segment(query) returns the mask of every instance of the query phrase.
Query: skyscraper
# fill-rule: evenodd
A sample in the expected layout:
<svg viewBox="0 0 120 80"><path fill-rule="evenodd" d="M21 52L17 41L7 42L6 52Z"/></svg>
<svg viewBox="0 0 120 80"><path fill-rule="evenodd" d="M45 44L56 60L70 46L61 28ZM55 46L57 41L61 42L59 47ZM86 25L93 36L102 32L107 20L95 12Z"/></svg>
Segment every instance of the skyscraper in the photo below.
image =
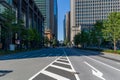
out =
<svg viewBox="0 0 120 80"><path fill-rule="evenodd" d="M36 3L38 7L45 19L44 22L44 24L45 28L44 26L45 33L46 37L47 35L50 40L53 38L54 35L57 39L57 0L34 0Z"/></svg>
<svg viewBox="0 0 120 80"><path fill-rule="evenodd" d="M120 0L71 0L71 40L72 42L73 38L79 31L75 31L79 29L81 30L82 29L89 29L93 26L96 21L97 20L101 20L106 19L109 14L109 13L114 12L120 12Z"/></svg>
<svg viewBox="0 0 120 80"><path fill-rule="evenodd" d="M64 40L70 41L70 12L68 12L65 14L64 23Z"/></svg>

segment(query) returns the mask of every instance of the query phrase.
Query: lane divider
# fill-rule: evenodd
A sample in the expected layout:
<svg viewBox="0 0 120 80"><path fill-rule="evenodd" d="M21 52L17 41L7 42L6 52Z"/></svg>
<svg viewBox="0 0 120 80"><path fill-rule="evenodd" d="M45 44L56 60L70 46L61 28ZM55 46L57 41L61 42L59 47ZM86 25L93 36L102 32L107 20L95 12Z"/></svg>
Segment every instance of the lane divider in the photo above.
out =
<svg viewBox="0 0 120 80"><path fill-rule="evenodd" d="M67 54L63 48L63 51L67 58L70 64L72 69L74 72L72 73L75 73L76 80L80 80L80 77L78 75L78 71L77 73L73 66L70 60L67 55Z"/></svg>
<svg viewBox="0 0 120 80"><path fill-rule="evenodd" d="M84 55L85 57L96 62L106 66L112 69L120 72L120 69L118 69L112 66L102 62L92 58L88 57Z"/></svg>

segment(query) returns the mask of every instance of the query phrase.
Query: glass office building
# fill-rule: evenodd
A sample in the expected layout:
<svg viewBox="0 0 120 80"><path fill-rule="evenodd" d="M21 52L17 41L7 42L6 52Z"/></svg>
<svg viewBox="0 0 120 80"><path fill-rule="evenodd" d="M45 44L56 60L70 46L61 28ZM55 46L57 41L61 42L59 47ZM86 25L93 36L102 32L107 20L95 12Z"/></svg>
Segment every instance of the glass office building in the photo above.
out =
<svg viewBox="0 0 120 80"><path fill-rule="evenodd" d="M48 25L49 26L48 20L49 16L48 18L49 15L47 15L49 8L48 10L47 5L50 5L46 3L49 3L46 1L50 1L48 0L34 0L38 7L44 17L44 27L45 29L49 29Z"/></svg>
<svg viewBox="0 0 120 80"><path fill-rule="evenodd" d="M72 41L75 34L75 30L74 32L73 27L79 28L78 27L81 29L89 29L93 26L97 19L98 20L102 20L106 19L109 14L109 13L114 12L120 12L120 0L71 0L71 26L72 34L71 32L72 37Z"/></svg>
<svg viewBox="0 0 120 80"><path fill-rule="evenodd" d="M48 34L49 33L51 37L48 39L52 39L51 36L52 38L54 34L57 39L57 0L34 0L38 7L44 17L45 21L44 19L44 26L45 34Z"/></svg>

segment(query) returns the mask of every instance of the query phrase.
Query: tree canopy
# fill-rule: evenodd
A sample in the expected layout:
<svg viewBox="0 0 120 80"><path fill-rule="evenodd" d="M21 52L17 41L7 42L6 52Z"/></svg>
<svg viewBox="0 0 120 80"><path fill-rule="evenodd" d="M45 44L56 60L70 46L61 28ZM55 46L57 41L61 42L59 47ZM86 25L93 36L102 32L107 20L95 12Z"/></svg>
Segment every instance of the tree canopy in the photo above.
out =
<svg viewBox="0 0 120 80"><path fill-rule="evenodd" d="M120 41L120 12L115 12L111 13L108 17L108 19L104 21L104 26L102 30L103 36L106 40L111 41L114 45L114 50L116 50L116 44L119 39Z"/></svg>

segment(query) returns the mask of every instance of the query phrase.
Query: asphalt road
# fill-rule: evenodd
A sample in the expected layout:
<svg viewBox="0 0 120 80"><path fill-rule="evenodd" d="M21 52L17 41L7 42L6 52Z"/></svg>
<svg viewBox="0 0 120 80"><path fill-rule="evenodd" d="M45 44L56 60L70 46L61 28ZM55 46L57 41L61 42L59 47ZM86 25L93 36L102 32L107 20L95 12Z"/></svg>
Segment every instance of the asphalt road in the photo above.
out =
<svg viewBox="0 0 120 80"><path fill-rule="evenodd" d="M120 62L107 58L101 57L102 54L97 53L88 51L78 50L80 49L64 48L50 48L46 49L43 49L35 51L27 52L11 55L1 56L0 59L0 80L120 80Z"/></svg>

